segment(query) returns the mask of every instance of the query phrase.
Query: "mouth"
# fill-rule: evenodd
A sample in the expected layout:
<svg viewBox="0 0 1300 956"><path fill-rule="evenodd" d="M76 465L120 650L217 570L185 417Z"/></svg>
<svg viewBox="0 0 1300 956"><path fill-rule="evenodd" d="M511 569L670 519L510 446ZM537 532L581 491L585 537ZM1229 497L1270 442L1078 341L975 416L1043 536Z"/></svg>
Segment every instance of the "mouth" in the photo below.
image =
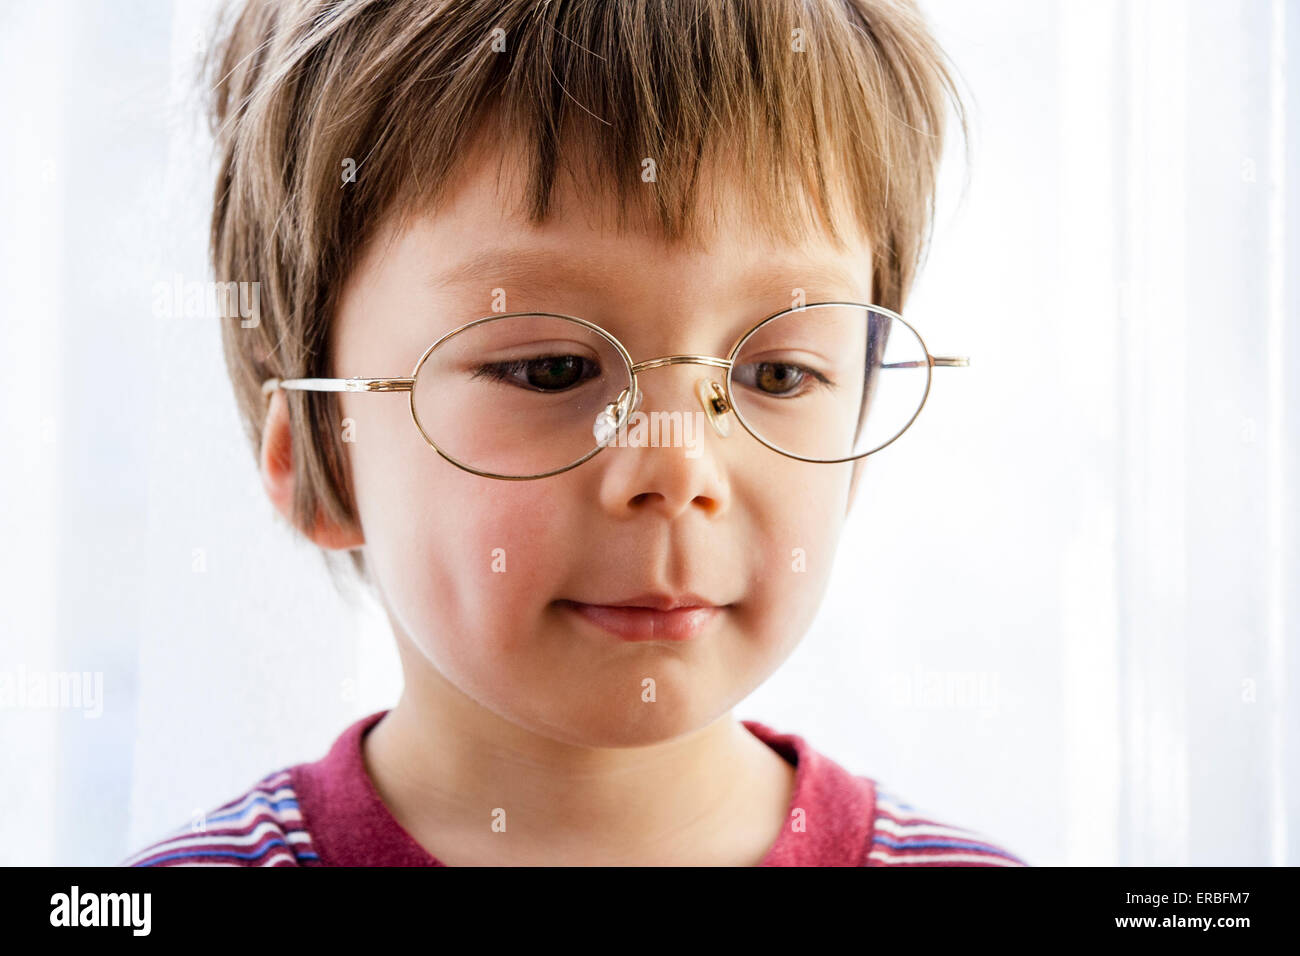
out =
<svg viewBox="0 0 1300 956"><path fill-rule="evenodd" d="M726 613L730 605L716 605L694 595L685 595L678 599L659 596L644 596L613 604L591 604L564 599L556 602L561 607L625 641L688 641L697 637Z"/></svg>

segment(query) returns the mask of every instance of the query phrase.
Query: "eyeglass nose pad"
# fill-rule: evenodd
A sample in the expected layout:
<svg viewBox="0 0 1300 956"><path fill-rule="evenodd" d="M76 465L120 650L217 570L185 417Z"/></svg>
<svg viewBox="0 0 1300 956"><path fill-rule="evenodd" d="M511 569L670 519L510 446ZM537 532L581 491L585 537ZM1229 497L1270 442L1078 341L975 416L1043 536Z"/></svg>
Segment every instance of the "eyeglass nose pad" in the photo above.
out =
<svg viewBox="0 0 1300 956"><path fill-rule="evenodd" d="M629 388L622 389L614 401L606 405L596 417L593 427L593 434L600 446L606 445L626 422L631 413L640 408L643 400L643 393L635 386L635 399L629 402Z"/></svg>
<svg viewBox="0 0 1300 956"><path fill-rule="evenodd" d="M727 437L730 433L731 421L727 414L731 409L724 391L716 381L706 378L701 378L696 384L696 392L715 431L721 437Z"/></svg>

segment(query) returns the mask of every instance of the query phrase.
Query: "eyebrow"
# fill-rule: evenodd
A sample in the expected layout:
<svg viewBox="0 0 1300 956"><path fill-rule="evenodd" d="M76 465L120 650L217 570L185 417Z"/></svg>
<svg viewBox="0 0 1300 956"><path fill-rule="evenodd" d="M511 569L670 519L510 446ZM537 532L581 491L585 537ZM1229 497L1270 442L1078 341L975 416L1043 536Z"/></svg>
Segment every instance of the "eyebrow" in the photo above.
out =
<svg viewBox="0 0 1300 956"><path fill-rule="evenodd" d="M533 292L545 293L573 289L596 291L613 289L631 277L623 273L610 271L602 273L572 256L537 247L493 247L475 252L432 278L435 286L462 287L490 282L496 287L521 287ZM786 261L761 266L733 279L730 293L738 297L756 298L792 298L796 288L804 289L807 301L815 301L815 296L836 290L855 290L855 295L861 295L861 281L835 261L829 260Z"/></svg>

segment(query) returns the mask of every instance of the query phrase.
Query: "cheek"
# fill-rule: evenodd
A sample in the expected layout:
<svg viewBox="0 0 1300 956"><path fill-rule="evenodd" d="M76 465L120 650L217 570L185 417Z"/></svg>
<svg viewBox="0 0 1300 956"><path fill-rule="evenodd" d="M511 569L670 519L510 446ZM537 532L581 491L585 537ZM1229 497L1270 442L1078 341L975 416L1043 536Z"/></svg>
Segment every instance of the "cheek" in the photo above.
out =
<svg viewBox="0 0 1300 956"><path fill-rule="evenodd" d="M504 650L525 632L517 624L535 615L558 594L564 567L565 543L573 540L556 494L538 483L495 481L468 473L443 460L420 436L403 405L400 416L357 411L357 440L349 449L355 490L365 536L367 557L391 610L407 634L422 644L445 641L448 635L474 633L483 652Z"/></svg>
<svg viewBox="0 0 1300 956"><path fill-rule="evenodd" d="M446 557L463 561L463 570L457 574L464 604L502 626L489 630L505 643L521 631L517 624L539 613L557 596L576 540L564 511L564 502L544 487L545 482L491 482L491 488L481 487L491 479L467 476L477 487L465 488L467 495L459 499L459 514L454 519L462 548Z"/></svg>
<svg viewBox="0 0 1300 956"><path fill-rule="evenodd" d="M774 477L779 479L764 485L764 499L756 510L754 546L752 550L750 627L773 645L784 647L800 639L814 618L827 585L843 524L852 468L849 464L821 466L791 461L792 468L779 467Z"/></svg>

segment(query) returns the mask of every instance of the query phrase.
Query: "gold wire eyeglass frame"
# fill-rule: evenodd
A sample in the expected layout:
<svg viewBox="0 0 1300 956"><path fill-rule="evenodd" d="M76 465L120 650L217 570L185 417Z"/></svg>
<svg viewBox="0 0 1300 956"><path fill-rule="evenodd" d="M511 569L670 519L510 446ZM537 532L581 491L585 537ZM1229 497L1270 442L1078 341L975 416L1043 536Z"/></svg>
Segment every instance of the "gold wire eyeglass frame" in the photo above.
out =
<svg viewBox="0 0 1300 956"><path fill-rule="evenodd" d="M643 401L636 375L649 369L680 364L698 364L726 371L722 388L715 380L700 381L696 392L715 431L724 438L730 434L724 416L731 411L744 428L757 442L786 457L815 464L835 464L867 457L892 444L907 431L923 409L930 391L932 367L968 367L968 357L935 356L930 354L920 334L896 312L877 305L838 301L813 303L776 312L761 320L737 339L726 358L706 355L668 355L634 363L624 345L611 333L588 320L565 314L534 311L496 314L472 320L440 336L423 352L409 378L323 378L267 379L261 385L264 395L279 389L327 392L409 392L412 419L423 438L439 455L457 467L479 476L503 480L536 480L574 469L608 446L600 443L583 457L561 468L535 475L507 476L477 469L447 454L429 435L420 421L415 401L415 383L427 359L444 342L470 328L488 322L531 315L570 320L593 331L610 343L624 361L630 382L606 408L613 428L620 428ZM846 306L874 311L902 324L915 335L927 360L881 364L878 368L927 367L926 383L920 404L903 428L890 440L869 451L832 460L807 458L779 448L754 431L732 399L732 373L737 356L748 340L767 324L789 314L829 306Z"/></svg>

